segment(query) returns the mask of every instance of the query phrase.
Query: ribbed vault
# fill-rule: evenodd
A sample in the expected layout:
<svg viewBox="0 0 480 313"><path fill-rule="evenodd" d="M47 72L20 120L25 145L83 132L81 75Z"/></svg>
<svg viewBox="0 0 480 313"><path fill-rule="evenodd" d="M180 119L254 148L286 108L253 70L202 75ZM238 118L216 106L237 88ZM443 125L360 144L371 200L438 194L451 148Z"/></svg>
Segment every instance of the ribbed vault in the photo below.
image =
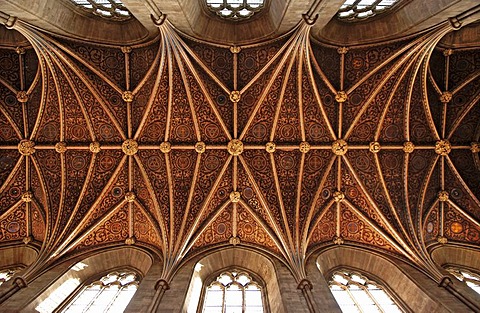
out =
<svg viewBox="0 0 480 313"><path fill-rule="evenodd" d="M0 242L33 244L40 248L39 257L23 276L27 281L58 260L103 247L136 244L156 252L164 261L163 278L168 281L186 258L202 251L228 245L251 245L274 255L288 265L298 282L305 277L305 261L311 252L333 244L359 245L398 257L418 266L438 281L443 277L429 256L429 247L450 242L466 245L480 244L480 145L480 72L479 49L450 49L436 45L453 27L448 20L413 38L366 46L336 47L312 40L311 27L305 20L287 34L268 42L239 46L215 45L178 33L168 20L158 26L159 37L139 45L117 46L94 44L56 37L18 19L7 31L23 35L30 45L2 46L0 58Z"/></svg>

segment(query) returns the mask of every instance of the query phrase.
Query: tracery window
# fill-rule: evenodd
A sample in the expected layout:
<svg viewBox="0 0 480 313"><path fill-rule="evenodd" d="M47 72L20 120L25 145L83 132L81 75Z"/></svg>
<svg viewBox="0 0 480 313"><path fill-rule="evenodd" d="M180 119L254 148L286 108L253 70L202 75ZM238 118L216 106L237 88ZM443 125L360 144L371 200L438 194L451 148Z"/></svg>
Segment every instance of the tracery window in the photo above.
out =
<svg viewBox="0 0 480 313"><path fill-rule="evenodd" d="M130 272L113 272L82 288L75 296L72 301L65 306L61 312L115 312L123 312L133 296L137 289L139 282L137 274Z"/></svg>
<svg viewBox="0 0 480 313"><path fill-rule="evenodd" d="M0 271L0 286L5 282L12 278L16 272L17 272L22 268L18 267L13 267L15 268L9 268L1 270Z"/></svg>
<svg viewBox="0 0 480 313"><path fill-rule="evenodd" d="M398 2L398 0L346 0L339 10L337 16L340 20L356 20L369 18L381 13L385 12Z"/></svg>
<svg viewBox="0 0 480 313"><path fill-rule="evenodd" d="M402 312L392 299L383 289L380 285L359 274L347 271L338 271L333 274L329 283L330 289L343 312Z"/></svg>
<svg viewBox="0 0 480 313"><path fill-rule="evenodd" d="M264 0L206 0L206 4L210 10L216 13L221 17L226 18L233 20L242 20L251 17L255 13L260 11L264 6Z"/></svg>
<svg viewBox="0 0 480 313"><path fill-rule="evenodd" d="M120 0L71 0L72 2L93 14L98 15L102 17L115 19L118 20L125 20L131 17L129 12Z"/></svg>
<svg viewBox="0 0 480 313"><path fill-rule="evenodd" d="M202 312L207 313L257 313L264 312L262 289L260 285L252 279L250 275L244 272L234 270L224 272L217 277L206 289L205 295L205 299Z"/></svg>
<svg viewBox="0 0 480 313"><path fill-rule="evenodd" d="M476 292L480 294L480 274L464 269L453 267L448 267L447 270L459 280L464 282L465 284Z"/></svg>

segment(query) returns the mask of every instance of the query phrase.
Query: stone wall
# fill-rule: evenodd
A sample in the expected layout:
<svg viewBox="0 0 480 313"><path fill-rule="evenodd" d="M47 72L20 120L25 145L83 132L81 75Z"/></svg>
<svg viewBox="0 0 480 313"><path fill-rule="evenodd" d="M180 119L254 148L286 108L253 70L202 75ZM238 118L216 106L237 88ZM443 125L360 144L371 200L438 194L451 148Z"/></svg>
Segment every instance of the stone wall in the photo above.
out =
<svg viewBox="0 0 480 313"><path fill-rule="evenodd" d="M389 256L359 248L342 246L329 248L310 256L306 265L306 279L313 287L307 292L298 288L299 284L288 267L272 255L250 248L237 246L223 248L211 253L204 253L185 262L173 276L163 294L157 292L156 287L162 277L163 263L145 251L131 247L120 248L97 252L86 257L79 257L63 262L49 270L38 275L24 288L17 291L1 305L2 312L36 312L35 308L66 280L73 278L81 280L79 287L111 271L119 269L132 269L140 275L141 283L125 312L148 312L155 300L159 300L155 312L199 312L204 298L205 284L212 280L211 276L228 269L240 269L250 272L266 291L265 306L269 312L341 312L327 284L333 271L341 269L352 270L363 274L383 286L387 292L394 294L395 301L407 312L467 312L472 311L464 303L426 275L403 261ZM478 264L477 251L452 247L439 248L431 253L439 268L447 264L455 264L474 270ZM2 266L9 262L17 264L21 255L18 248L0 249ZM474 302L479 301L480 296L476 294L451 277L456 290ZM8 281L0 289L0 295L13 286ZM35 251L26 250L23 255L28 261L20 262L24 264L30 262L29 255ZM80 262L86 266L80 270L73 267ZM195 293L195 280L202 291Z"/></svg>

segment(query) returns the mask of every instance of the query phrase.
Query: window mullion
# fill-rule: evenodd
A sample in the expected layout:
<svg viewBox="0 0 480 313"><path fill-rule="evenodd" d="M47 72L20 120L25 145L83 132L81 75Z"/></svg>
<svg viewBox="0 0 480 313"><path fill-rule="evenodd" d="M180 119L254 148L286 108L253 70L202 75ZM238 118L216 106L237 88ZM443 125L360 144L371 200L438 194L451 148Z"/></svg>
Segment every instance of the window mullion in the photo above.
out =
<svg viewBox="0 0 480 313"><path fill-rule="evenodd" d="M242 313L245 313L246 309L246 286L243 286L242 291ZM246 0L244 0L245 3Z"/></svg>
<svg viewBox="0 0 480 313"><path fill-rule="evenodd" d="M107 306L104 310L104 312L108 312L108 311L110 308L114 303L120 294L124 287L125 286L120 286L120 287L117 292L112 298Z"/></svg>
<svg viewBox="0 0 480 313"><path fill-rule="evenodd" d="M256 309L265 310L263 294L261 286L258 282L254 281L248 273L240 271L234 270L222 272L215 280L210 283L205 292L205 298L203 302L203 307L201 312L205 312L209 307L214 306L218 309L221 306L221 313L226 313L228 308L234 309L236 311L240 308L239 312L243 313L248 312L249 304L247 300L247 296L250 297L250 304ZM216 301L211 301L213 294L215 297ZM252 290L250 291L250 286Z"/></svg>
<svg viewBox="0 0 480 313"><path fill-rule="evenodd" d="M350 291L348 287L348 286L345 288L349 296L353 301L357 307L360 312L363 313L364 313L364 312L360 305Z"/></svg>
<svg viewBox="0 0 480 313"><path fill-rule="evenodd" d="M90 301L83 310L82 313L89 311L87 310L89 309L104 290L105 288L106 287L102 285L102 287L97 293ZM87 286L87 288L83 290L85 291L89 288Z"/></svg>
<svg viewBox="0 0 480 313"><path fill-rule="evenodd" d="M348 295L350 300L349 305L355 305L360 312L366 312L371 310L371 307L377 307L380 313L385 313L387 309L381 306L385 304L402 312L402 308L398 306L390 295L384 291L382 287L377 285L374 281L371 281L366 277L361 274L353 272L349 272L348 270L340 270L333 273L329 285L332 292L338 292L335 296L338 303L342 305L342 301L347 306L346 300ZM376 298L377 290L379 294L379 298ZM384 303L379 302L384 298ZM339 287L344 291L339 291L338 288ZM375 287L370 290L369 286ZM347 293L343 294L345 290Z"/></svg>
<svg viewBox="0 0 480 313"><path fill-rule="evenodd" d="M223 286L222 284L222 289L223 291L222 296L223 294L222 305L222 309L223 307L222 312L225 313L226 313L226 286Z"/></svg>
<svg viewBox="0 0 480 313"><path fill-rule="evenodd" d="M381 313L385 313L384 309L381 306L377 301L373 295L369 292L368 288L364 287L365 288L364 290L372 301L374 302L378 309L379 309Z"/></svg>

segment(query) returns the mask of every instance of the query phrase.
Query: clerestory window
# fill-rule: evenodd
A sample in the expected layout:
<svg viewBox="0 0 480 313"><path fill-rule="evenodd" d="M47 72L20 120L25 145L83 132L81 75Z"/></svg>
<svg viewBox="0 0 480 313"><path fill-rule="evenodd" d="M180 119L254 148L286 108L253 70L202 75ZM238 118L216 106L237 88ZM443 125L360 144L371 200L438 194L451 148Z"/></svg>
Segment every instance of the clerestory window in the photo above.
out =
<svg viewBox="0 0 480 313"><path fill-rule="evenodd" d="M365 276L355 273L347 271L338 271L333 274L329 283L330 289L340 307L343 312L396 312L402 312L401 310L388 294L383 289L379 284L370 280Z"/></svg>
<svg viewBox="0 0 480 313"><path fill-rule="evenodd" d="M73 292L80 284L79 278L70 278L64 282L57 288L43 301L36 307L36 311L41 313L54 312L92 312L96 313L105 312L123 312L136 291L139 283L139 279L137 274L133 272L112 272L96 281L79 289L77 293ZM66 300L72 292L74 294L70 301Z"/></svg>
<svg viewBox="0 0 480 313"><path fill-rule="evenodd" d="M139 283L139 280L136 274L132 272L113 272L82 288L75 296L71 302L67 304L61 312L119 312L123 312L136 291Z"/></svg>
<svg viewBox="0 0 480 313"><path fill-rule="evenodd" d="M257 313L264 312L264 306L263 302L262 289L260 285L252 279L250 275L242 271L233 270L224 272L217 277L206 289L205 295L205 299L202 312L207 313Z"/></svg>
<svg viewBox="0 0 480 313"><path fill-rule="evenodd" d="M236 21L245 19L251 17L255 13L260 11L264 6L264 0L206 0L207 7L221 17Z"/></svg>
<svg viewBox="0 0 480 313"><path fill-rule="evenodd" d="M353 21L365 19L379 14L387 11L394 5L399 1L397 0L346 0L337 13L337 17L342 20L346 20Z"/></svg>
<svg viewBox="0 0 480 313"><path fill-rule="evenodd" d="M465 269L454 267L448 267L447 270L459 280L465 283L465 284L476 292L480 294L480 274Z"/></svg>
<svg viewBox="0 0 480 313"><path fill-rule="evenodd" d="M114 19L117 20L126 20L131 17L130 13L123 4L120 0L70 0L75 4L81 7L85 10L101 17Z"/></svg>

